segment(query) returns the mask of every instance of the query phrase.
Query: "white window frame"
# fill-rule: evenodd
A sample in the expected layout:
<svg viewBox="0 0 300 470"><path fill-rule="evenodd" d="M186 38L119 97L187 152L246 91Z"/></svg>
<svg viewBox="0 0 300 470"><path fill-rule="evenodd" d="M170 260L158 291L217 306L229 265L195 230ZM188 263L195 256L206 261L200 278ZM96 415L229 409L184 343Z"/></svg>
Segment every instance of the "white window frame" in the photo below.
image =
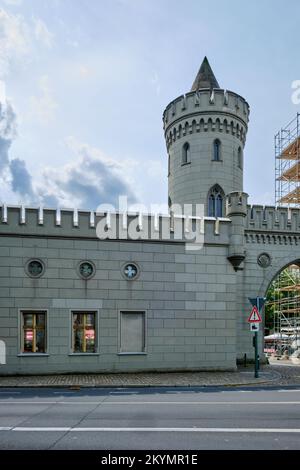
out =
<svg viewBox="0 0 300 470"><path fill-rule="evenodd" d="M69 342L69 356L95 356L99 355L99 310L90 308L85 309L81 308L73 308L69 310L69 323L70 327ZM96 316L95 323L96 345L95 352L73 352L73 313L95 313Z"/></svg>
<svg viewBox="0 0 300 470"><path fill-rule="evenodd" d="M143 309L133 309L127 308L129 309L123 308L125 309L120 309L118 312L118 355L147 355L147 310ZM144 315L144 351L131 352L127 352L121 351L121 317L123 312L129 314L130 312L135 313L140 313Z"/></svg>
<svg viewBox="0 0 300 470"><path fill-rule="evenodd" d="M17 357L36 357L40 356L45 357L49 356L49 330L50 332L49 323L49 313L48 309L42 308L19 308L18 311L18 352ZM23 343L24 339L23 334L23 313L44 313L46 318L45 326L46 328L46 332L45 336L46 344L45 353L27 352L23 352Z"/></svg>

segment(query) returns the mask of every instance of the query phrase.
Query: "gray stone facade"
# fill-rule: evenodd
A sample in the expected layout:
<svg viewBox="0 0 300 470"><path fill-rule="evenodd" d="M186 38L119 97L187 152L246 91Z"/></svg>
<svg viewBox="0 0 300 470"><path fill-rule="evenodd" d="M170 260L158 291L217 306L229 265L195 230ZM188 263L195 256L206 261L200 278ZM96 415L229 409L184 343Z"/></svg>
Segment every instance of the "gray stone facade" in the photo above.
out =
<svg viewBox="0 0 300 470"><path fill-rule="evenodd" d="M190 228L203 235L203 244L196 250L187 249L188 233L184 221L162 216L157 229L152 216L145 216L141 222L138 216L129 216L125 224L121 215L112 216L112 222L120 229L115 239L98 239L96 228L106 215L83 211L47 210L3 206L0 212L0 339L6 345L6 364L0 365L0 374L68 373L167 370L235 370L236 361L246 354L253 358L252 338L247 321L250 309L248 297L264 296L271 281L286 265L300 258L300 210L247 205L247 194L243 193L243 169L238 157L238 147L244 148L249 114L248 103L238 95L217 88L195 90L173 101L164 112L164 126L170 163L169 182L169 197L172 203L203 203L207 214L207 199L210 188L216 184L224 191L223 213L192 220ZM46 319L45 352L24 352L22 345L24 334L23 314L27 312L42 312ZM74 312L91 312L94 316L95 351L91 352L74 352ZM44 268L39 276L32 277L28 271L29 260L40 260ZM78 267L85 260L94 266L93 277L83 279ZM126 263L135 264L139 275L130 281L123 275ZM134 240L129 236L128 223L135 222L140 228L141 239ZM221 158L216 162L212 157L213 145L216 135L221 144ZM185 142L189 143L189 163L182 166L182 148ZM131 352L127 342L133 341L132 335L141 334ZM181 225L181 237L175 236L174 225Z"/></svg>

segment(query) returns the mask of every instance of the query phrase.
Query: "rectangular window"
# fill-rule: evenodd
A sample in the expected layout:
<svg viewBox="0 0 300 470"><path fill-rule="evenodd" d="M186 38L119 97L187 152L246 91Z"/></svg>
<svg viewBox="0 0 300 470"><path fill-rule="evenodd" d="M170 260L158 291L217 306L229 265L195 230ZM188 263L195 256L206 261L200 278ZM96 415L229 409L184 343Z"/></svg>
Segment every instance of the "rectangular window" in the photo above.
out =
<svg viewBox="0 0 300 470"><path fill-rule="evenodd" d="M96 353L96 312L91 312L77 311L72 313L72 353Z"/></svg>
<svg viewBox="0 0 300 470"><path fill-rule="evenodd" d="M46 311L38 311L32 312L26 311L22 311L21 314L22 328L21 349L22 353L46 353Z"/></svg>
<svg viewBox="0 0 300 470"><path fill-rule="evenodd" d="M145 352L145 340L146 336L145 331L145 312L131 311L120 311L120 353L141 353Z"/></svg>

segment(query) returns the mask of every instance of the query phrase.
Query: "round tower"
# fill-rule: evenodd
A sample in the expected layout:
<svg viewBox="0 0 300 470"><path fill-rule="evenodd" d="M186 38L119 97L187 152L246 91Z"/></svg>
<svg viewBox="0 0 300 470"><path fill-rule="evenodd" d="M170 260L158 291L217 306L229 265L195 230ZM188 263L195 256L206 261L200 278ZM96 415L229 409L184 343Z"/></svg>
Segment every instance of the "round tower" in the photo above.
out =
<svg viewBox="0 0 300 470"><path fill-rule="evenodd" d="M169 161L168 166L168 186L169 204L205 204L205 215L217 217L224 216L225 212L225 195L234 191L243 192L243 151L246 139L247 127L249 115L249 106L245 99L233 92L220 88L206 57L205 57L190 91L172 101L166 108L163 115L164 129Z"/></svg>

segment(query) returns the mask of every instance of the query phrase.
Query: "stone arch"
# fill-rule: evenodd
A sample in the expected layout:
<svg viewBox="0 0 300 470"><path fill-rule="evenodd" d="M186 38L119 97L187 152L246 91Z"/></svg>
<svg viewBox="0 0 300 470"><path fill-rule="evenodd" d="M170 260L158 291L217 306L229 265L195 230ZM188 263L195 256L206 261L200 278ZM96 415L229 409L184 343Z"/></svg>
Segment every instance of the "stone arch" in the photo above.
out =
<svg viewBox="0 0 300 470"><path fill-rule="evenodd" d="M189 124L186 120L184 128L184 135L187 135L189 130Z"/></svg>
<svg viewBox="0 0 300 470"><path fill-rule="evenodd" d="M192 122L192 133L196 133L196 121L195 118Z"/></svg>
<svg viewBox="0 0 300 470"><path fill-rule="evenodd" d="M174 143L176 140L176 132L177 134L176 129L174 126L173 133L173 137Z"/></svg>
<svg viewBox="0 0 300 470"><path fill-rule="evenodd" d="M179 124L178 131L178 138L181 138L182 136L182 126L183 125Z"/></svg>
<svg viewBox="0 0 300 470"><path fill-rule="evenodd" d="M271 266L267 269L267 273L263 279L259 288L258 296L264 297L274 279L275 279L280 272L293 263L298 264L300 263L300 253L297 258L295 251L291 251L284 256L280 258L273 260Z"/></svg>
<svg viewBox="0 0 300 470"><path fill-rule="evenodd" d="M223 120L223 124L224 132L227 133L228 133L228 124L227 119L225 119Z"/></svg>

